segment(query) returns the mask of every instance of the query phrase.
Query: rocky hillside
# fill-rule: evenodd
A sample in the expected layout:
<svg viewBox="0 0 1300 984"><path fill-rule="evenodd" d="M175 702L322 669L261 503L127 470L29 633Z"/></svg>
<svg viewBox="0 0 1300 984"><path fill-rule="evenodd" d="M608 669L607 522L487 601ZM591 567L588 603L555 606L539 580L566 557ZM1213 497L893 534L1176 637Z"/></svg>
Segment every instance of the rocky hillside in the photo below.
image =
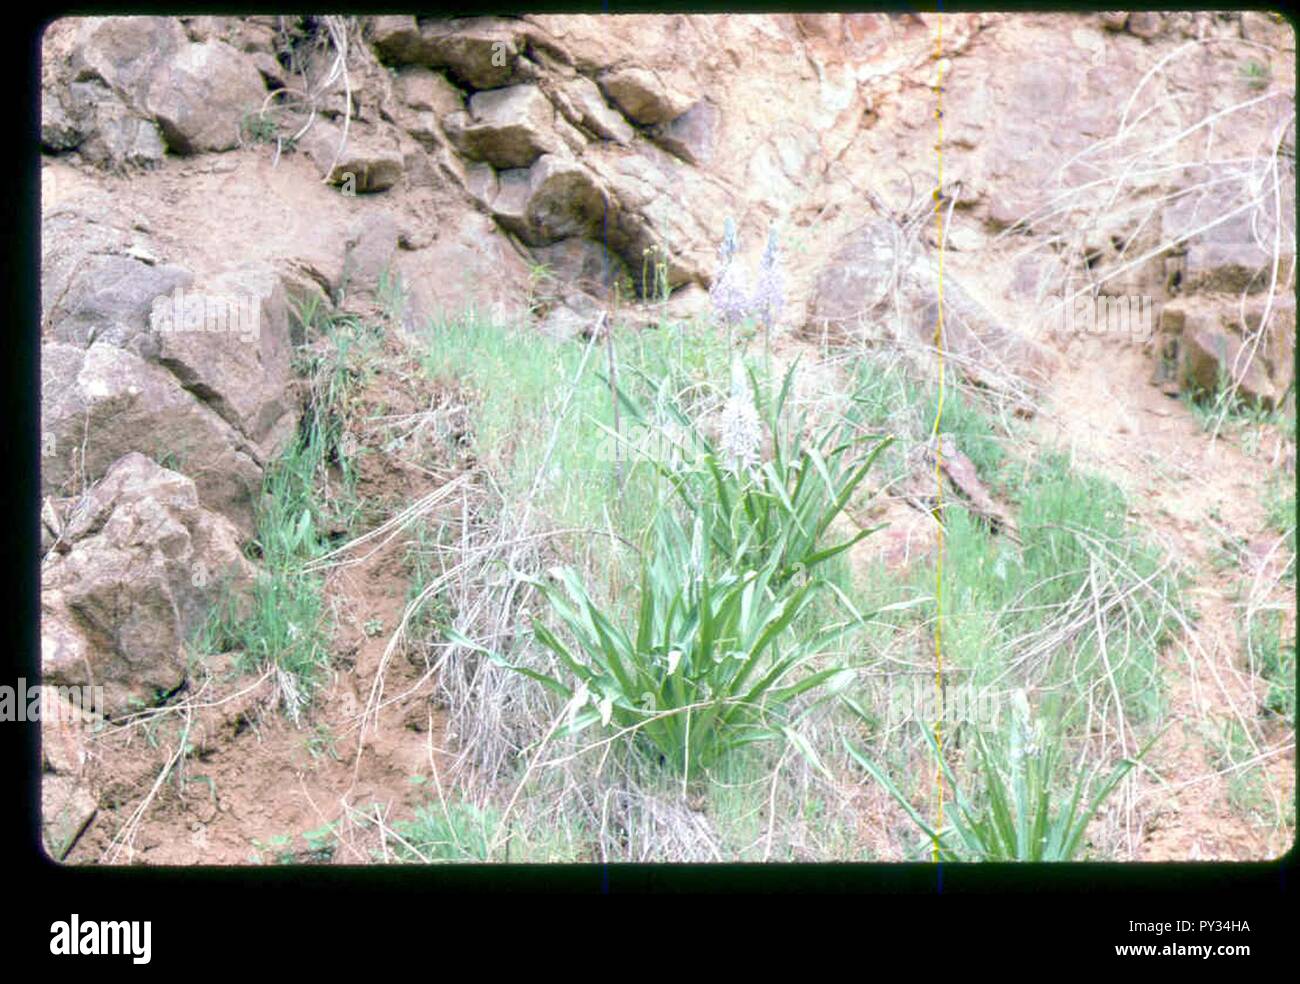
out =
<svg viewBox="0 0 1300 984"><path fill-rule="evenodd" d="M1282 555L1261 547L1264 507L1229 504L1294 471L1294 33L1270 14L1084 14L665 16L64 18L45 32L41 83L42 669L47 684L104 686L106 728L46 727L44 805L48 849L73 860L246 861L253 844L342 820L360 832L363 799L410 811L412 773L469 760L483 790L505 765L476 758L457 742L475 713L417 660L394 669L406 576L367 556L324 595L336 610L375 608L350 650L335 637L328 687L296 704L285 681L201 665L191 645L217 605L244 598L274 564L263 523L280 465L320 416L319 324L384 324L380 342L356 334L354 439L380 447L379 421L435 416L446 434L470 434L482 409L463 381L412 382L430 357L404 345L465 312L582 350L610 319L637 331L727 335L716 322L720 244L734 228L737 270L760 270L765 243L780 241L784 280L776 338L779 357L851 346L896 358L916 379L937 378L941 368L1030 428L1024 441L1070 448L1139 499L1131 514L1179 557L1204 592L1275 571ZM1235 766L1213 758L1191 726L1158 766L1191 792L1174 803L1129 787L1124 832L1107 842L1118 857L1263 856L1290 839L1282 818L1270 835L1229 801ZM1226 720L1267 767L1267 798L1287 798L1295 730L1256 723L1255 665L1242 666L1233 605L1220 599L1208 621L1179 628L1186 661L1166 650L1170 700L1215 731ZM423 503L472 467L452 439L450 457L360 472L377 514L333 531L332 548ZM1098 297L1146 298L1150 330L1058 329L1062 309L1093 311ZM357 749L331 754L302 786L303 723L287 707L342 735L363 706ZM1197 426L1218 393L1215 407L1273 422L1264 439ZM1149 492L1143 449L1196 473L1194 485ZM881 543L908 556L923 513L900 504ZM998 491L975 463L956 489L996 513ZM654 857L695 857L674 839L697 815L685 809L665 826ZM1241 569L1213 570L1219 542L1242 545ZM844 849L900 857L906 843L889 837ZM1294 558L1269 599L1294 608ZM397 719L381 725L384 688L402 694ZM160 744L139 736L179 719L185 726ZM884 822L849 793L856 826ZM833 359L821 370L830 390L847 385ZM373 711L372 761L360 757ZM213 798L188 787L205 773Z"/></svg>

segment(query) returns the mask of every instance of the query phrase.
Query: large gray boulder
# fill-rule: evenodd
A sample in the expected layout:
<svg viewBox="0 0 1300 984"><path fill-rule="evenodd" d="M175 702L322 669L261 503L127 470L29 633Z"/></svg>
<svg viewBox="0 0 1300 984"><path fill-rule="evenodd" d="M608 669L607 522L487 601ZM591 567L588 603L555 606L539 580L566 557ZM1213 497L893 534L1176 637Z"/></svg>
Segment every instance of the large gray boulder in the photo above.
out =
<svg viewBox="0 0 1300 984"><path fill-rule="evenodd" d="M128 107L104 82L95 77L82 81L43 87L41 110L41 145L47 152L60 153L76 150L87 161L117 170L127 167L153 168L162 162L165 150L162 134L154 121Z"/></svg>
<svg viewBox="0 0 1300 984"><path fill-rule="evenodd" d="M499 172L495 188L484 189L491 197L487 201L498 223L530 246L546 246L565 239L591 237L599 234L609 207L607 194L597 176L578 162L550 154L541 156L530 169L512 169Z"/></svg>
<svg viewBox="0 0 1300 984"><path fill-rule="evenodd" d="M66 73L57 73L46 82L42 140L53 149L81 148L93 159L153 161L158 155L153 139L158 131L172 151L181 154L229 150L239 145L243 118L259 109L266 95L266 86L253 58L220 39L191 43L177 19L153 17L89 18L78 26Z"/></svg>
<svg viewBox="0 0 1300 984"><path fill-rule="evenodd" d="M74 82L95 78L100 79L124 101L137 108L144 108L156 73L166 62L191 44L176 18L158 17L96 17L80 22L70 60Z"/></svg>
<svg viewBox="0 0 1300 984"><path fill-rule="evenodd" d="M470 100L468 114L452 114L443 121L450 142L462 153L473 160L483 161L501 169L530 167L542 154L559 152L561 143L555 132L555 110L545 96L536 86L521 85L476 93Z"/></svg>
<svg viewBox="0 0 1300 984"><path fill-rule="evenodd" d="M142 221L97 196L73 202L46 216L43 228L42 275L43 337L85 349L102 342L168 370L179 384L230 425L254 448L257 460L270 460L283 446L297 419L292 395L291 336L286 273L255 263L213 276L195 277L188 269L162 261L158 244L144 231ZM72 379L46 376L48 387L70 387ZM113 458L129 450L154 450L147 446L112 447ZM59 349L49 349L46 356L61 364Z"/></svg>
<svg viewBox="0 0 1300 984"><path fill-rule="evenodd" d="M712 103L702 100L681 115L669 121L650 128L650 137L662 147L688 163L700 166L706 165L712 159L717 142L721 113Z"/></svg>
<svg viewBox="0 0 1300 984"><path fill-rule="evenodd" d="M72 254L80 261L61 279L59 267L53 263L44 273L43 293L51 299L44 316L50 338L83 347L101 340L148 356L149 346L142 336L148 332L150 311L158 299L191 285L194 279L188 270L170 264L149 262L131 255L78 252ZM55 241L62 231L59 225L50 224Z"/></svg>
<svg viewBox="0 0 1300 984"><path fill-rule="evenodd" d="M1161 213L1161 229L1165 242L1177 242L1173 262L1166 262L1167 269L1178 270L1181 293L1206 292L1255 293L1269 289L1272 270L1273 211L1270 202L1254 203L1247 196L1247 189L1243 188L1236 194L1221 190L1183 193L1166 205ZM1293 252L1294 230L1288 227L1281 238L1283 252L1278 276L1283 278ZM1283 216L1294 215L1294 189L1284 188Z"/></svg>
<svg viewBox="0 0 1300 984"><path fill-rule="evenodd" d="M186 390L197 395L224 420L256 447L261 461L271 460L286 446L297 423L297 410L293 398L292 348L289 303L280 275L266 267L251 265L243 269L233 270L156 299L151 324L159 364L169 370Z"/></svg>
<svg viewBox="0 0 1300 984"><path fill-rule="evenodd" d="M598 81L603 92L627 117L636 123L649 125L666 123L682 115L691 106L691 100L683 94L667 85L653 72L648 69L633 66L615 69L602 74Z"/></svg>
<svg viewBox="0 0 1300 984"><path fill-rule="evenodd" d="M114 716L176 690L186 680L186 644L225 589L238 590L250 584L254 569L239 551L240 534L231 522L201 507L196 483L136 452L121 457L71 511L64 531L64 550L48 556L42 572L42 670L45 681L64 686L104 686L106 714Z"/></svg>
<svg viewBox="0 0 1300 984"><path fill-rule="evenodd" d="M41 495L60 496L76 494L104 476L112 464L128 453L139 451L176 465L192 476L204 507L227 516L246 537L254 530L254 507L260 496L262 473L259 450L197 395L186 390L171 371L103 341L87 347L50 342L42 346L42 426Z"/></svg>
<svg viewBox="0 0 1300 984"><path fill-rule="evenodd" d="M447 19L427 18L421 21L410 15L373 17L370 27L372 41L381 58L393 65L420 65L448 70L458 81L473 89L484 90L505 86L515 77L520 50L517 34L518 22L488 17Z"/></svg>
<svg viewBox="0 0 1300 984"><path fill-rule="evenodd" d="M318 119L303 138L300 146L332 184L357 193L378 193L393 187L403 177L405 160L394 134L382 129L351 125L344 140L343 127Z"/></svg>
<svg viewBox="0 0 1300 984"><path fill-rule="evenodd" d="M553 155L543 155L529 171L529 198L526 211L525 241L535 245L541 245L573 237L591 236L599 232L602 218L608 207L606 193L593 173L578 163Z"/></svg>
<svg viewBox="0 0 1300 984"><path fill-rule="evenodd" d="M625 119L608 104L595 83L583 76L576 76L558 84L555 98L557 106L571 123L588 131L600 139L626 145L632 142L635 132Z"/></svg>
<svg viewBox="0 0 1300 984"><path fill-rule="evenodd" d="M1216 393L1223 385L1235 385L1240 398L1271 409L1277 407L1294 381L1295 305L1293 297L1274 297L1271 304L1265 296L1252 295L1242 304L1237 297L1203 296L1177 298L1161 307L1157 352L1169 365L1161 368L1178 390L1194 394Z"/></svg>
<svg viewBox="0 0 1300 984"><path fill-rule="evenodd" d="M723 218L737 211L737 195L721 183L650 143L637 143L637 153L631 154L611 143L592 144L580 160L597 178L608 196L610 208L602 230L602 238L627 262L634 278L640 279L647 250L659 248L667 249L668 281L673 289L688 283L707 284L715 268Z"/></svg>
<svg viewBox="0 0 1300 984"><path fill-rule="evenodd" d="M242 125L245 119L259 110L267 94L263 78L252 59L224 42L213 40L184 46L159 65L151 79L145 97L145 108L161 129L170 149L180 154L230 150L240 145Z"/></svg>
<svg viewBox="0 0 1300 984"><path fill-rule="evenodd" d="M400 101L414 110L431 112L440 117L465 109L462 94L442 75L425 67L415 66L403 69L398 75L395 84L395 91Z"/></svg>

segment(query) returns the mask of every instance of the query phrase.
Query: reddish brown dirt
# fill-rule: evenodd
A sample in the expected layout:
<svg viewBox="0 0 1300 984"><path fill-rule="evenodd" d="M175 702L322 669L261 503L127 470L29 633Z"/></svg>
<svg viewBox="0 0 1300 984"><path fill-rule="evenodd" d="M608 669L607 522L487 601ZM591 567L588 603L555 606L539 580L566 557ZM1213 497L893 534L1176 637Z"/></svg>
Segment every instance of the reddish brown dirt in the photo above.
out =
<svg viewBox="0 0 1300 984"><path fill-rule="evenodd" d="M377 824L366 824L361 817L382 817L386 826L406 817L429 796L426 785L435 767L444 774L445 713L432 703L433 685L427 672L398 649L385 664L384 653L405 609L411 577L407 559L408 536L399 535L377 551L364 543L339 558L358 562L334 567L325 578L325 609L334 625L332 678L297 726L275 705L271 682L233 672L229 658L214 659L209 685L177 696L176 709L146 725L110 732L90 744L99 783L108 793L94 822L66 858L69 863L238 864L295 861L361 863L383 859L384 843ZM441 481L379 452L364 456L357 490L364 500L393 511L436 489ZM433 392L410 393L418 377L401 373L402 364L394 359L384 364L401 378L372 380L358 402L361 417L437 397ZM321 838L334 850L315 854L303 835L328 826L338 835ZM189 756L168 768L188 723ZM373 695L378 714L367 718L364 739L357 724ZM383 664L382 692L373 689ZM132 832L133 815L145 807Z"/></svg>
<svg viewBox="0 0 1300 984"><path fill-rule="evenodd" d="M1216 758L1214 737L1234 720L1251 736L1256 750L1237 761L1255 758L1278 809L1284 812L1295 796L1294 734L1287 725L1259 714L1268 683L1247 670L1239 629L1243 612L1235 597L1243 585L1247 593L1256 574L1265 589L1260 598L1284 605L1287 634L1294 634L1295 583L1277 583L1280 566L1276 558L1261 572L1261 559L1279 535L1267 523L1263 494L1280 476L1293 483L1295 471L1285 472L1287 453L1278 427L1260 426L1254 453L1248 453L1242 431L1229 428L1213 441L1185 404L1150 385L1152 359L1131 343L1102 336L1080 336L1064 345L1061 370L1052 378L1048 406L1034 426L1036 444L1073 450L1079 463L1119 482L1129 496L1131 521L1154 537L1191 575L1184 597L1199 614L1176 644L1165 648L1162 663L1171 726L1146 760L1163 783L1147 772L1134 781L1131 828L1123 838L1138 861L1275 858L1290 848L1295 827L1248 815L1229 801L1230 774ZM1217 554L1225 540L1250 544L1245 556L1224 570Z"/></svg>

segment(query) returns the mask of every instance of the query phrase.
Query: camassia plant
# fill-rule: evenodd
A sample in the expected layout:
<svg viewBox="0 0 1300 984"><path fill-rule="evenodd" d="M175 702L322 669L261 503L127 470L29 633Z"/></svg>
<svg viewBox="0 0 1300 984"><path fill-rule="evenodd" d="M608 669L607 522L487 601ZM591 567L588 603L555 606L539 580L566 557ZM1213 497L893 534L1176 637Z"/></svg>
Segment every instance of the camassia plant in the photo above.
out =
<svg viewBox="0 0 1300 984"><path fill-rule="evenodd" d="M1155 742L1154 737L1134 757L1121 760L1086 801L1088 787L1093 785L1097 775L1080 769L1067 801L1054 796L1051 784L1059 763L1060 743L1044 736L1040 728L1030 723L1028 705L1022 690L1013 694L1013 718L1009 737L991 739L977 730L975 740L982 788L978 796L963 788L942 754L930 729L921 728L931 752L940 762L953 802L944 810L952 825L938 831L920 815L884 771L859 750L845 742L850 755L899 803L925 835L939 844L940 858L953 861L1068 861L1078 857L1088 825L1106 799Z"/></svg>
<svg viewBox="0 0 1300 984"><path fill-rule="evenodd" d="M533 622L535 637L557 658L558 672L551 674L511 665L568 700L565 733L576 733L598 722L634 731L673 769L689 778L711 765L725 751L750 742L792 737L787 713L791 701L842 671L840 667L812 671L808 664L854 624L853 619L810 633L790 633L791 626L813 601L823 582L813 578L785 589L776 585L782 562L775 556L757 568L743 569L715 564L703 521L696 517L689 533L670 509L659 512L641 562L639 596L634 619L626 625L593 598L575 571L560 568L533 582L560 623L555 632L540 620Z"/></svg>
<svg viewBox="0 0 1300 984"><path fill-rule="evenodd" d="M880 528L871 526L829 545L824 542L833 520L843 512L880 453L892 443L893 438L861 433L853 420L845 417L821 429L810 441L805 441L805 418L788 413L787 406L798 362L789 367L775 396L767 399L753 370L733 381L733 393L723 414L722 434L716 442L673 400L665 383L650 381L654 405L649 407L621 388L621 401L639 425L650 427L655 420L671 420L676 444L669 454L649 455L653 467L667 479L689 514L702 519L715 553L737 567L757 567L775 561L772 583L781 584L839 554ZM771 454L764 461L756 444L765 429L771 436Z"/></svg>

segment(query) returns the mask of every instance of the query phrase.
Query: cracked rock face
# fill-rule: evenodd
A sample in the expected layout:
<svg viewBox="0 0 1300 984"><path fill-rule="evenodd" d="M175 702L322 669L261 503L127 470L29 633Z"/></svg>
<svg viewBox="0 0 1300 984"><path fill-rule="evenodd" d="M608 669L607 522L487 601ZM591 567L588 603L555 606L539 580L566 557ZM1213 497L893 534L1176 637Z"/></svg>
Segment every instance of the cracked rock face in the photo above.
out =
<svg viewBox="0 0 1300 984"><path fill-rule="evenodd" d="M150 347L143 337L149 331L149 316L156 299L190 287L194 280L190 272L174 265L149 263L129 255L92 254L84 257L72 272L68 282L50 286L53 302L45 313L57 341L84 346L101 341L144 353Z"/></svg>
<svg viewBox="0 0 1300 984"><path fill-rule="evenodd" d="M516 34L518 22L488 17L445 20L437 18L418 19L409 15L375 17L371 20L370 33L377 52L388 64L421 66L444 69L459 82L474 89L495 89L506 85L515 77L519 48Z"/></svg>
<svg viewBox="0 0 1300 984"><path fill-rule="evenodd" d="M161 66L190 43L178 21L173 18L157 17L105 17L76 22L77 36L71 54L71 64L76 82L94 78L101 80L121 98L139 108L143 109L154 75Z"/></svg>
<svg viewBox="0 0 1300 984"><path fill-rule="evenodd" d="M561 83L556 95L557 105L572 124L586 129L598 139L612 141L622 145L631 144L635 132L625 118L609 106L596 84L583 76L578 76Z"/></svg>
<svg viewBox="0 0 1300 984"><path fill-rule="evenodd" d="M162 134L154 121L132 112L100 79L92 78L85 81L71 83L64 89L46 93L42 100L41 141L44 148L56 152L76 150L86 159L94 163L111 167L154 168L162 162L165 150Z"/></svg>
<svg viewBox="0 0 1300 984"><path fill-rule="evenodd" d="M69 508L63 536L68 552L49 555L42 571L42 672L48 682L69 686L104 686L108 715L124 714L135 701L149 703L180 686L185 678L184 641L198 628L227 582L237 590L248 585L253 570L239 549L240 533L228 520L200 506L196 483L136 452L118 458L99 484Z"/></svg>
<svg viewBox="0 0 1300 984"><path fill-rule="evenodd" d="M913 359L926 360L938 319L937 305L938 287L934 260L922 249L908 242L887 222L873 222L846 238L818 279L809 310L808 336L817 338L821 332L873 342L896 344ZM950 274L944 278L944 346L946 352L979 366L981 383L996 387L1015 376L1045 377L1055 362L1049 351L1016 333L976 300ZM906 317L896 322L885 309L901 297Z"/></svg>
<svg viewBox="0 0 1300 984"><path fill-rule="evenodd" d="M243 493L229 483L234 475L250 483L286 443L297 420L292 385L289 289L281 272L256 264L197 279L188 269L159 261L160 247L131 216L84 199L77 205L60 211L46 221L43 235L42 292L46 338L61 345L44 349L47 416L43 427L56 449L43 464L52 491L70 480L94 481L108 464L128 450L145 450L180 461L190 454L211 455L233 467L232 475L202 483L215 504L247 529L251 521ZM173 410L177 413L159 433L148 421ZM65 454L75 447L79 454L72 466ZM81 443L88 445L84 460L79 456Z"/></svg>
<svg viewBox="0 0 1300 984"><path fill-rule="evenodd" d="M516 232L530 245L545 246L567 238L581 238L599 234L602 219L608 207L603 191L592 173L578 164L552 155L546 155L538 160L528 173L528 189L524 220Z"/></svg>
<svg viewBox="0 0 1300 984"><path fill-rule="evenodd" d="M262 468L251 445L239 431L183 386L174 374L114 345L96 342L87 349L51 341L42 349L42 495L70 495L100 479L122 455L145 450L153 457L175 463L192 475L204 506L228 517L246 535L252 535L254 505L260 493Z"/></svg>
<svg viewBox="0 0 1300 984"><path fill-rule="evenodd" d="M690 164L704 166L712 161L717 141L717 130L720 124L720 111L708 101L700 101L683 114L650 129L650 137L666 150Z"/></svg>
<svg viewBox="0 0 1300 984"><path fill-rule="evenodd" d="M468 114L448 117L444 123L449 139L460 152L471 159L485 162L499 169L526 168L544 154L558 151L560 145L554 133L555 113L551 104L536 86L523 85L476 93L470 100Z"/></svg>
<svg viewBox="0 0 1300 984"><path fill-rule="evenodd" d="M322 121L313 126L303 138L302 149L334 186L344 186L357 193L378 193L393 187L404 174L405 160L396 137L392 134L357 125L351 126L345 141L342 127Z"/></svg>
<svg viewBox="0 0 1300 984"><path fill-rule="evenodd" d="M1247 298L1243 307L1238 298L1229 296L1180 298L1165 304L1160 313L1159 336L1156 341L1157 357L1167 363L1162 369L1164 377L1175 385L1174 391L1212 392L1225 380L1237 387L1240 398L1272 410L1277 408L1294 379L1295 307L1293 298L1274 298L1272 304L1256 294ZM1267 307L1271 329L1261 337L1259 329Z"/></svg>
<svg viewBox="0 0 1300 984"><path fill-rule="evenodd" d="M1185 245L1185 259L1181 268L1182 289L1186 292L1258 293L1268 289L1272 268L1272 253L1263 249L1264 244L1271 245L1273 222L1255 224L1248 205L1224 193L1209 192L1183 195L1165 207L1161 214L1162 235L1167 239L1179 239ZM1283 208L1290 212L1294 206L1284 201ZM1283 197L1293 199L1293 193Z"/></svg>
<svg viewBox="0 0 1300 984"><path fill-rule="evenodd" d="M1166 283L1175 284L1179 296L1163 306L1160 317L1161 338L1155 349L1163 363L1156 373L1169 372L1180 391L1212 393L1224 380L1237 388L1238 395L1253 404L1275 409L1294 380L1295 309L1293 297L1269 296L1274 273L1271 245L1279 232L1270 214L1262 218L1220 188L1183 195L1161 211L1162 237L1180 240L1180 248L1163 258ZM1281 229L1283 250L1279 258L1278 277L1294 263L1294 253L1285 249L1289 235ZM1283 189L1282 215L1293 212L1294 186Z"/></svg>
<svg viewBox="0 0 1300 984"><path fill-rule="evenodd" d="M416 110L432 112L438 118L464 109L464 101L460 91L442 75L428 68L416 66L404 69L397 77L396 90L399 99L406 105Z"/></svg>
<svg viewBox="0 0 1300 984"><path fill-rule="evenodd" d="M192 154L207 151L225 151L237 147L241 140L241 126L245 118L259 110L267 94L263 78L251 59L220 40L187 44L161 65L153 77L145 99L145 106L161 129L169 147L178 154Z"/></svg>
<svg viewBox="0 0 1300 984"><path fill-rule="evenodd" d="M599 77L599 85L611 102L618 106L628 118L636 123L646 125L666 123L682 115L690 106L691 102L688 97L664 84L655 73L647 69L636 67L629 67L608 72Z"/></svg>
<svg viewBox="0 0 1300 984"><path fill-rule="evenodd" d="M61 76L53 68L43 82L43 141L56 148L88 147L91 157L116 164L157 164L161 159L161 143L177 155L229 150L240 145L243 120L260 109L267 94L265 81L253 57L220 40L190 41L177 19L153 17L106 17L77 21L66 73Z"/></svg>
<svg viewBox="0 0 1300 984"><path fill-rule="evenodd" d="M288 303L279 275L259 266L220 275L159 299L153 313L152 333L157 343L157 361L174 375L183 388L199 397L226 422L256 446L260 460L270 461L287 445L297 419L292 399L291 344ZM200 306L203 324L197 325Z"/></svg>

